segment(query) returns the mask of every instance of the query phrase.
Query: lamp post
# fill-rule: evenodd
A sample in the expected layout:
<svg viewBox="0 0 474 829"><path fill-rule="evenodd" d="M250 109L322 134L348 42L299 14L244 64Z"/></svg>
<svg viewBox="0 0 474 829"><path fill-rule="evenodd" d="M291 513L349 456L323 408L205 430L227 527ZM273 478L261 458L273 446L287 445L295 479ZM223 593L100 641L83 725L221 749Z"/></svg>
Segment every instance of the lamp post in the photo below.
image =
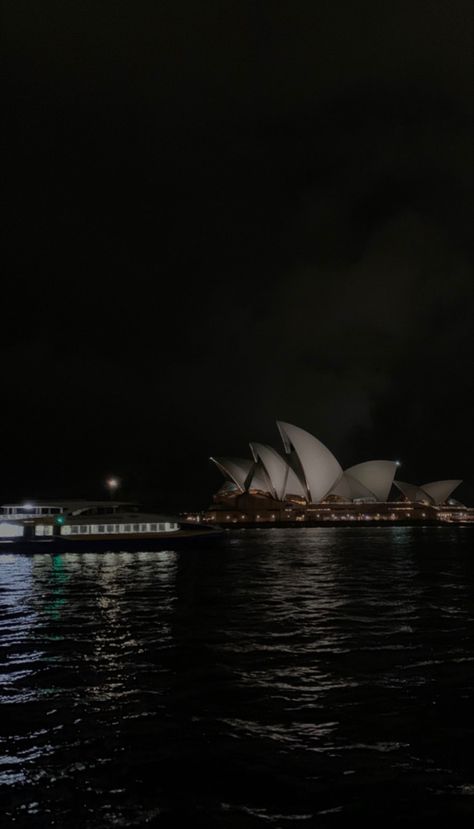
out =
<svg viewBox="0 0 474 829"><path fill-rule="evenodd" d="M106 479L105 485L109 493L109 497L111 500L120 486L121 482L119 478L112 476Z"/></svg>

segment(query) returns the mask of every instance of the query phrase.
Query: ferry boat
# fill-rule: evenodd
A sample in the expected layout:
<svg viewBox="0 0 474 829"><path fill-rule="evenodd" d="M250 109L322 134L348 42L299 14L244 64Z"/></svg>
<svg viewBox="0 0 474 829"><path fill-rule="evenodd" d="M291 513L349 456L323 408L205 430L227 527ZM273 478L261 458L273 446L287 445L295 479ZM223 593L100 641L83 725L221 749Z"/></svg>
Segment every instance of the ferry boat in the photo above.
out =
<svg viewBox="0 0 474 829"><path fill-rule="evenodd" d="M182 527L179 521L173 517L152 513L141 512L138 504L128 502L80 501L36 501L32 503L18 503L4 504L0 509L0 552L51 552L77 550L126 550L135 549L146 550L173 549L187 544L191 546L201 542L210 542L222 534L214 528L199 524Z"/></svg>

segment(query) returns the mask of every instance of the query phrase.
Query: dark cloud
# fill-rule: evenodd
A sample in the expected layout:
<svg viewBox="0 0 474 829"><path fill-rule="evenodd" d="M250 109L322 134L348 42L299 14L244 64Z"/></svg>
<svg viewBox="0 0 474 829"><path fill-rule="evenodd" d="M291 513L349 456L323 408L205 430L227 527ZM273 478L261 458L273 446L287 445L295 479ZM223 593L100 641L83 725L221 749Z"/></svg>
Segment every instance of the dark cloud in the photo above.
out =
<svg viewBox="0 0 474 829"><path fill-rule="evenodd" d="M8 204L8 274L1 303L0 352L4 369L2 494L92 490L109 470L123 475L133 493L150 492L165 505L204 503L218 479L207 466L208 454L243 453L250 438L276 442L275 417L292 420L320 435L347 465L371 456L401 457L410 478L468 477L467 496L474 497L470 470L472 326L472 196L470 8L464 3L331 4L159 4L142 3L138 11L123 3L68 6L47 1L40 14L26 1L7 5L6 24L10 64L7 132L13 149Z"/></svg>

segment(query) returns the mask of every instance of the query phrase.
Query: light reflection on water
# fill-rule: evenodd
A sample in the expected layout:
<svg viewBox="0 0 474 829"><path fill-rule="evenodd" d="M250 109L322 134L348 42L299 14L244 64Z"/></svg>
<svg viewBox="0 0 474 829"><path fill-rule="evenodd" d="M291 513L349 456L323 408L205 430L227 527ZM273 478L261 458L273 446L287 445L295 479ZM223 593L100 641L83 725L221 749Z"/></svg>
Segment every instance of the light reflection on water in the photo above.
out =
<svg viewBox="0 0 474 829"><path fill-rule="evenodd" d="M264 820L287 826L324 819L326 826L359 819L377 821L388 812L400 821L429 816L434 808L443 816L466 814L466 799L472 790L473 580L469 530L450 529L372 528L239 531L214 550L129 553L75 553L1 556L0 565L0 694L3 716L0 774L4 809L13 826L44 825L50 820L70 826L148 825L158 819L171 827L183 820L208 826L255 826Z"/></svg>

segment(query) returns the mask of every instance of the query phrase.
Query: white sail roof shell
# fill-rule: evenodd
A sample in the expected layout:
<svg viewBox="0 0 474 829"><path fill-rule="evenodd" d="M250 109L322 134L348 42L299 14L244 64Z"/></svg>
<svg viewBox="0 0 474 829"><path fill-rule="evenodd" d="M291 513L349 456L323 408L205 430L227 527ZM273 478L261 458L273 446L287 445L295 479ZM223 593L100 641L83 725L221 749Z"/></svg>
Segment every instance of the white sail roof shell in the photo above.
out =
<svg viewBox="0 0 474 829"><path fill-rule="evenodd" d="M462 483L462 480L444 480L442 481L436 481L425 484L422 487L423 491L427 493L433 500L436 505L441 504L448 500L453 491Z"/></svg>
<svg viewBox="0 0 474 829"><path fill-rule="evenodd" d="M263 467L260 463L255 463L251 474L247 482L247 490L258 490L273 495L273 490L270 478Z"/></svg>
<svg viewBox="0 0 474 829"><path fill-rule="evenodd" d="M292 447L301 466L302 476L301 483L305 490L307 499L312 503L318 503L328 494L342 476L343 471L334 455L315 437L301 428L285 422L277 421L286 452L290 454Z"/></svg>
<svg viewBox="0 0 474 829"><path fill-rule="evenodd" d="M347 499L351 501L353 497L350 484L344 473L336 484L331 490L330 494L339 496Z"/></svg>
<svg viewBox="0 0 474 829"><path fill-rule="evenodd" d="M254 464L250 459L232 458L217 458L211 457L210 460L217 466L224 476L234 482L240 491L244 492L246 489L246 483Z"/></svg>
<svg viewBox="0 0 474 829"><path fill-rule="evenodd" d="M301 482L296 474L291 467L288 467L288 475L286 483L285 492L285 497L293 495L302 498L306 498L306 493L304 488Z"/></svg>
<svg viewBox="0 0 474 829"><path fill-rule="evenodd" d="M261 463L269 480L273 497L278 500L284 500L286 494L290 494L305 497L305 491L301 483L284 458L270 446L255 442L249 444L256 462Z"/></svg>
<svg viewBox="0 0 474 829"><path fill-rule="evenodd" d="M348 477L357 481L365 487L376 497L378 501L385 502L387 501L397 468L396 462L384 460L372 460L353 466L346 470L344 474Z"/></svg>
<svg viewBox="0 0 474 829"><path fill-rule="evenodd" d="M277 499L281 500L284 494L287 474L288 465L280 455L271 447L252 441L249 445L256 463L261 463L265 470L269 480L272 495Z"/></svg>
<svg viewBox="0 0 474 829"><path fill-rule="evenodd" d="M224 494L240 492L240 490L233 481L226 479L220 488L218 493L226 493Z"/></svg>
<svg viewBox="0 0 474 829"><path fill-rule="evenodd" d="M353 500L358 498L371 499L376 499L376 495L361 483L361 482L344 472L343 475L338 482L335 487L333 487L330 494L338 495L349 500Z"/></svg>
<svg viewBox="0 0 474 829"><path fill-rule="evenodd" d="M432 497L419 486L396 480L394 480L394 484L410 502L420 502L430 504L434 503Z"/></svg>

